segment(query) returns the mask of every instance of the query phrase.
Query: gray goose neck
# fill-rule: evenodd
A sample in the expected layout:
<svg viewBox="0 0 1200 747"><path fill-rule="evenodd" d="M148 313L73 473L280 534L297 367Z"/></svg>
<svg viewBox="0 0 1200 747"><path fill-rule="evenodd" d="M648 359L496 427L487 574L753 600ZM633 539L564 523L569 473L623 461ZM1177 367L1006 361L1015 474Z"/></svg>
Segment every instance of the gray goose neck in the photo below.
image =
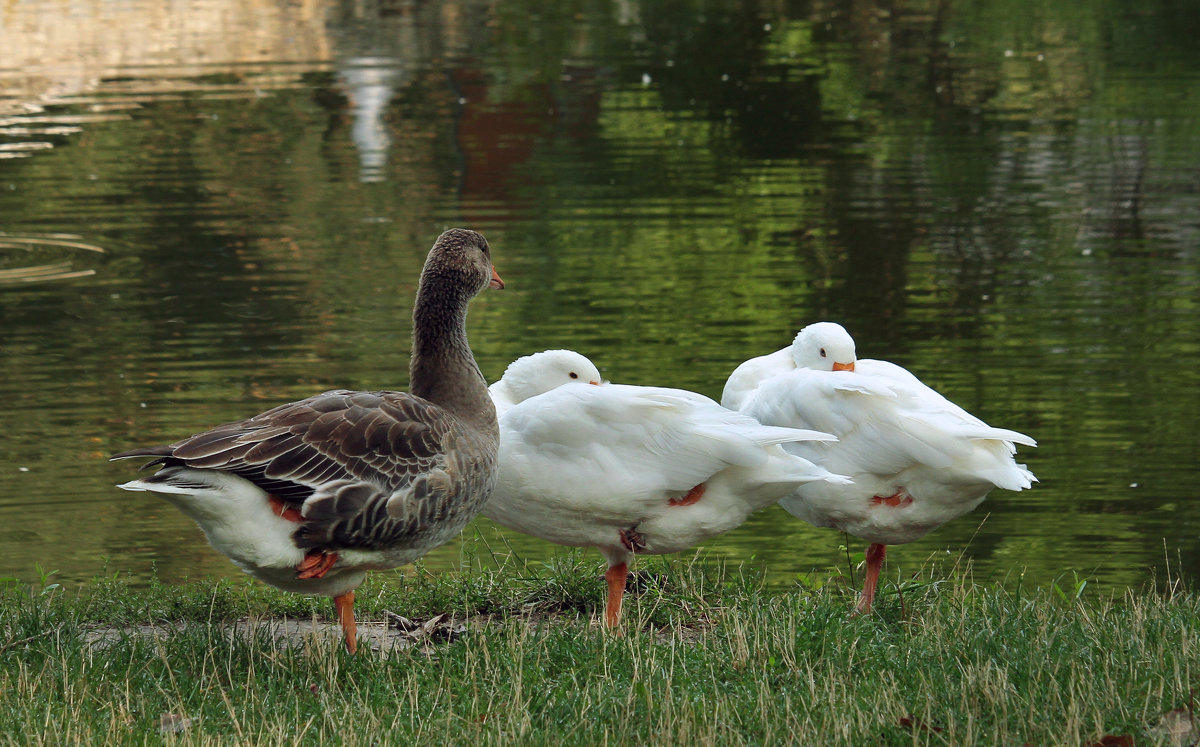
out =
<svg viewBox="0 0 1200 747"><path fill-rule="evenodd" d="M486 433L497 433L495 409L487 392L487 385L470 349L466 333L467 306L472 296L467 290L436 275L426 274L421 279L413 315L413 349L410 365L410 392L452 412L466 423Z"/></svg>

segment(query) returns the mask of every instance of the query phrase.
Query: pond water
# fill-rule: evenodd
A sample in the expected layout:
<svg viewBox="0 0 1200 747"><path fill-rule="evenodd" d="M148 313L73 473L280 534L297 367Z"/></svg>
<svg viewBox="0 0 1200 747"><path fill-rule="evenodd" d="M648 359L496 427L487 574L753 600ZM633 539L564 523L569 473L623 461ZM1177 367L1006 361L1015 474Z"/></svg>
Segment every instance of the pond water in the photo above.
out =
<svg viewBox="0 0 1200 747"><path fill-rule="evenodd" d="M1200 398L1200 15L1170 0L1040 4L1024 0L860 2L370 2L235 0L49 1L0 5L0 496L0 576L33 581L43 569L71 585L107 572L165 579L238 574L182 515L154 496L116 490L133 468L104 458L134 446L162 443L329 388L406 388L412 296L423 256L441 229L464 225L486 233L508 289L479 297L469 316L471 342L490 380L515 357L555 346L582 351L614 382L684 387L715 397L739 361L780 348L807 322L836 319L855 335L860 356L895 360L986 421L1033 435L1041 445L1020 455L1042 481L1028 492L995 491L977 511L889 554L889 574L916 570L930 557L971 559L978 579L1026 577L1042 583L1077 571L1110 590L1200 570L1197 432ZM774 506L707 546L702 562L752 561L778 583L844 562L842 534L807 526ZM537 560L560 550L481 522L425 560L431 569L452 568L485 546Z"/></svg>

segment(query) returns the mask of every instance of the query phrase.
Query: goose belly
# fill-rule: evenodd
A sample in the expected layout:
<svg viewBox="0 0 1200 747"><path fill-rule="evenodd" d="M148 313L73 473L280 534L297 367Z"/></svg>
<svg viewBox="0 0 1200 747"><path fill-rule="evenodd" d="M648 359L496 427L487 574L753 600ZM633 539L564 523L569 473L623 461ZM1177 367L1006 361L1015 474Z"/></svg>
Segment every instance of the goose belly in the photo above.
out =
<svg viewBox="0 0 1200 747"><path fill-rule="evenodd" d="M599 507L586 505L558 496L503 490L503 484L484 506L480 514L504 527L560 545L580 547L611 545L616 532L630 521L628 513L616 507L605 510Z"/></svg>
<svg viewBox="0 0 1200 747"><path fill-rule="evenodd" d="M649 554L665 554L685 551L741 525L749 514L745 506L711 501L705 505L705 495L697 503L686 506L670 506L638 524L637 531L645 537L645 549L638 552Z"/></svg>
<svg viewBox="0 0 1200 747"><path fill-rule="evenodd" d="M853 485L841 486L813 483L802 487L788 497L780 501L780 505L791 514L819 527L835 528L872 543L901 544L919 539L945 523L974 510L994 487L991 483L975 483L950 486L912 481L907 483L856 474ZM899 496L891 501L886 500L892 496Z"/></svg>

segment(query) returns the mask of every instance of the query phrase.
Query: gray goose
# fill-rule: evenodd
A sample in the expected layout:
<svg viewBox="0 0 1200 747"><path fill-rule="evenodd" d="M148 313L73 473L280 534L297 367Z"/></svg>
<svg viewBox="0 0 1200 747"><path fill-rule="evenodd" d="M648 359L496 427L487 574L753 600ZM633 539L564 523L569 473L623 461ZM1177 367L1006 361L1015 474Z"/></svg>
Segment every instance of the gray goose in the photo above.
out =
<svg viewBox="0 0 1200 747"><path fill-rule="evenodd" d="M280 406L238 422L221 425L169 445L141 448L114 455L112 459L151 457L145 467L160 466L155 474L120 485L124 490L157 492L198 523L211 545L251 576L290 592L332 596L350 653L357 651L357 630L353 612L354 592L369 570L391 569L410 562L454 537L479 510L495 485L499 434L496 415L485 380L468 345L465 327L468 302L485 288L505 287L491 263L489 246L481 234L460 228L443 232L429 253L421 274L413 316L413 349L410 365L410 392L334 390Z"/></svg>

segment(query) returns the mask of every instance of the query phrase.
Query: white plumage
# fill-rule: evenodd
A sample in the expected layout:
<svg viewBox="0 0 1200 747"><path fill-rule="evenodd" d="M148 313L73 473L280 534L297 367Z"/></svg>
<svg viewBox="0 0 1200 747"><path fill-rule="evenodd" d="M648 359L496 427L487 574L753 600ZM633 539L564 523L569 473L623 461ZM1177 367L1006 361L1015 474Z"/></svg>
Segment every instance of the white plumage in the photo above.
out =
<svg viewBox="0 0 1200 747"><path fill-rule="evenodd" d="M289 592L336 597L351 591L362 583L366 569L358 557L343 557L343 564L332 568L321 578L298 579L296 569L305 559L306 551L298 547L292 538L298 524L285 518L272 508L268 494L249 481L227 472L170 467L154 473L153 481L135 480L117 486L125 490L153 492L171 503L200 526L212 547L229 558L238 568L255 578ZM398 565L384 562L379 567L386 568Z"/></svg>
<svg viewBox="0 0 1200 747"><path fill-rule="evenodd" d="M792 514L817 526L837 528L872 543L868 553L867 581L858 609L869 612L886 545L912 542L946 522L974 509L994 487L1021 491L1037 480L1029 470L1014 461L1015 444L1036 446L1034 439L1015 431L991 427L931 389L904 368L884 361L856 359L853 339L840 325L824 322L805 327L788 348L742 363L729 378L721 401L767 424L821 429L837 436L837 442L789 444L786 449L854 480L848 485L817 483L802 486L779 503Z"/></svg>
<svg viewBox="0 0 1200 747"><path fill-rule="evenodd" d="M700 395L679 389L608 384L591 386L578 381L599 381L599 374L586 358L570 351L548 351L516 361L492 391L512 392L504 380L514 375L534 385L524 389L525 398L507 406L498 404L501 437L497 486L482 513L502 525L558 544L598 548L608 561L609 599L605 622L617 625L628 564L636 553L664 554L684 550L740 525L750 513L774 503L801 485L816 481L843 481L840 476L784 451L779 444L833 438L817 431L765 426ZM563 371L580 373L579 380L565 377Z"/></svg>

